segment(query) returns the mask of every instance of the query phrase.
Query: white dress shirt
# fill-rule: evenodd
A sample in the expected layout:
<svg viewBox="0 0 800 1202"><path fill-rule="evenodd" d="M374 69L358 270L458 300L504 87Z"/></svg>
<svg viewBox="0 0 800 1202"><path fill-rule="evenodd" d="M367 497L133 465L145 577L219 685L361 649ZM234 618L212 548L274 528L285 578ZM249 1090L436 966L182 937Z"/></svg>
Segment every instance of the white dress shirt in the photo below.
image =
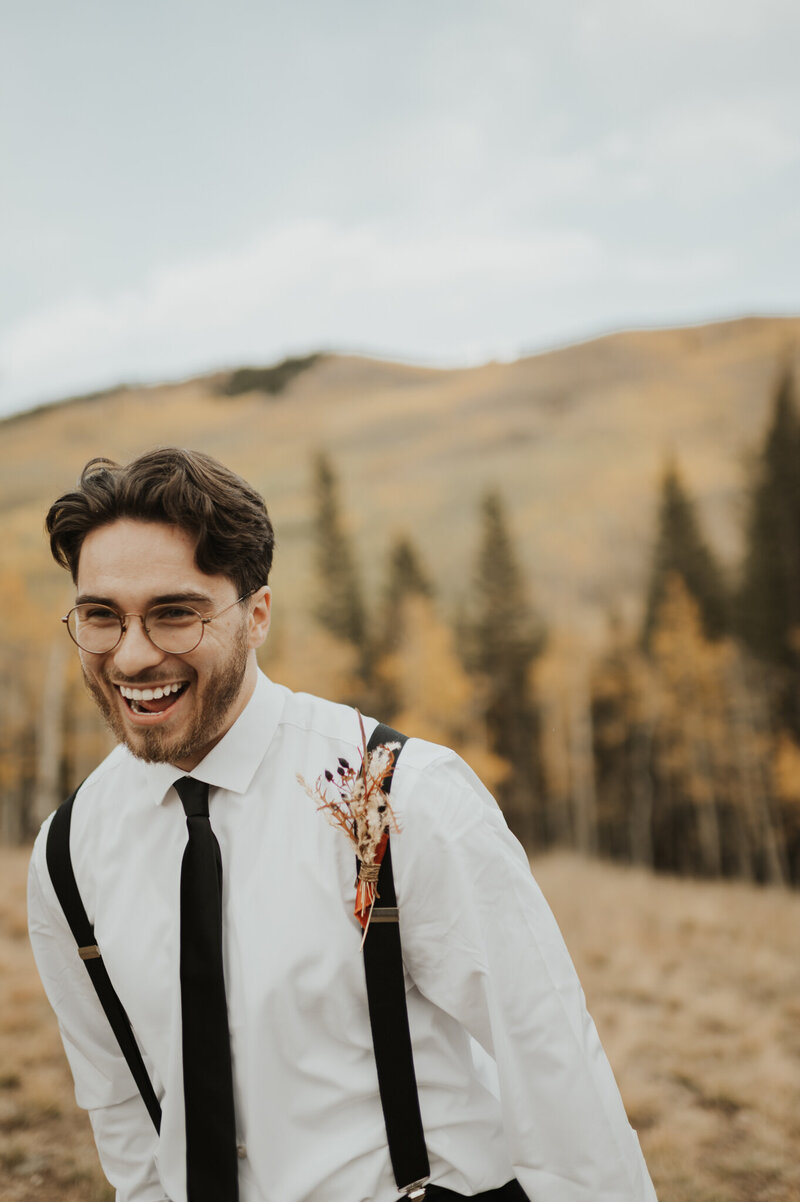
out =
<svg viewBox="0 0 800 1202"><path fill-rule="evenodd" d="M654 1190L557 925L494 801L463 761L445 748L411 738L403 750L392 787L392 802L402 829L391 842L416 1072L433 1181L468 1196L500 1185L516 1175L532 1202L654 1202ZM279 687L260 674L252 699L235 724L191 774L210 785L210 816L223 859L223 940L238 1133L241 1202L391 1202L397 1195L389 1160L369 1025L360 935L353 913L355 862L352 844L328 822L296 779L298 772L311 784L341 757L360 763L360 735L354 710ZM34 847L30 875L30 929L37 964L58 1020L80 1105L89 1110L102 1163L120 1202L186 1202L179 971L179 879L187 825L173 782L184 774L174 766L145 764L119 746L82 785L74 807L71 844L76 879L112 981L130 1018L164 1111L158 1139L107 1023L52 888L45 860L46 822Z"/></svg>

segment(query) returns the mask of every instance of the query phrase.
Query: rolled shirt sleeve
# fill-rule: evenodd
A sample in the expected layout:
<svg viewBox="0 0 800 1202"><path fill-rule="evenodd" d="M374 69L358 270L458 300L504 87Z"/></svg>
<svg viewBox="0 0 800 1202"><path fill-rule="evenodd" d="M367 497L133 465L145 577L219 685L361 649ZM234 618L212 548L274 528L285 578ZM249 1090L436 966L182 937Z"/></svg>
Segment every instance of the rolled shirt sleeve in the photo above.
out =
<svg viewBox="0 0 800 1202"><path fill-rule="evenodd" d="M467 766L449 751L418 772L411 761L396 777L405 784L392 795L405 823L403 833L392 841L404 955L409 974L422 994L461 1023L496 1062L505 1136L517 1177L533 1202L654 1202L655 1194L635 1133L629 1125L613 1074L585 1004L584 995L557 924L530 871L526 854L509 831L494 800Z"/></svg>

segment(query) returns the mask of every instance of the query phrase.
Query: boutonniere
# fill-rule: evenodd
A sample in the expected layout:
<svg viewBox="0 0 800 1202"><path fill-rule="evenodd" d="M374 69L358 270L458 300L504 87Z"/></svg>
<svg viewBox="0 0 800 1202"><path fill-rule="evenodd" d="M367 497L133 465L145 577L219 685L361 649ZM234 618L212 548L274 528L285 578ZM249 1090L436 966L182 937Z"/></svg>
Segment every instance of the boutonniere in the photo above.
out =
<svg viewBox="0 0 800 1202"><path fill-rule="evenodd" d="M357 711L362 743L360 765L354 766L340 756L334 769L325 769L311 787L299 773L296 778L334 827L340 828L354 846L359 863L354 914L366 933L377 892L378 876L391 829L399 833L400 828L383 785L393 768L395 750L401 746L398 742L383 743L369 753L361 714Z"/></svg>

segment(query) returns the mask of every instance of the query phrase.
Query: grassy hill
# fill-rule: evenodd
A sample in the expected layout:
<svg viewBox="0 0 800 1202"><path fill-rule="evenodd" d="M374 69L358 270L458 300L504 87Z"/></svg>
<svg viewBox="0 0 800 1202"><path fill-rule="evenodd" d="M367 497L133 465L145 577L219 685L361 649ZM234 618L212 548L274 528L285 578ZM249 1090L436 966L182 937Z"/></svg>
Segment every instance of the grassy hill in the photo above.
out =
<svg viewBox="0 0 800 1202"><path fill-rule="evenodd" d="M414 534L440 588L451 601L470 584L477 501L485 488L498 485L505 493L531 584L547 616L592 630L612 602L636 611L652 532L657 483L666 455L678 455L689 487L697 495L712 538L726 562L734 563L738 553L746 460L764 428L773 385L780 367L800 355L800 319L750 319L689 329L618 334L511 363L444 371L349 356L321 356L284 374L279 392L258 390L225 395L233 377L219 374L175 384L123 389L59 404L0 422L0 515L3 525L0 571L21 574L49 606L69 592L50 564L41 535L43 513L52 498L72 484L86 459L101 454L123 460L152 445L176 443L214 453L264 491L276 525L279 543L274 580L279 614L282 596L293 610L309 578L310 458L319 447L329 451L341 475L345 502L371 584L381 568L383 546L401 528Z"/></svg>

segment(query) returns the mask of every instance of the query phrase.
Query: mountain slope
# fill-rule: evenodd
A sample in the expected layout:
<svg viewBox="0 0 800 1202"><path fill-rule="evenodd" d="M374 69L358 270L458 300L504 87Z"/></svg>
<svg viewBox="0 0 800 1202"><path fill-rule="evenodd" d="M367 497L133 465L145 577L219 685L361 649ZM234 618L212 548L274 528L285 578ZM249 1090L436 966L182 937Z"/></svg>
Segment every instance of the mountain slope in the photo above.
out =
<svg viewBox="0 0 800 1202"><path fill-rule="evenodd" d="M543 609L563 621L592 627L611 602L635 611L646 566L658 480L666 455L677 455L717 549L729 565L738 557L746 456L760 439L777 374L785 363L800 356L800 319L750 319L690 329L623 333L510 363L444 371L348 356L322 356L276 396L256 392L224 397L220 374L175 384L121 390L57 405L0 423L0 508L5 530L0 562L3 572L22 575L47 603L68 591L50 566L40 528L49 501L73 484L84 461L97 454L123 460L150 446L174 443L209 451L251 480L266 496L279 535L274 585L296 601L308 581L311 514L309 457L319 448L327 449L340 473L344 502L373 586L391 533L403 528L415 537L441 591L452 601L470 585L477 502L485 487L501 487L508 503L523 560Z"/></svg>

